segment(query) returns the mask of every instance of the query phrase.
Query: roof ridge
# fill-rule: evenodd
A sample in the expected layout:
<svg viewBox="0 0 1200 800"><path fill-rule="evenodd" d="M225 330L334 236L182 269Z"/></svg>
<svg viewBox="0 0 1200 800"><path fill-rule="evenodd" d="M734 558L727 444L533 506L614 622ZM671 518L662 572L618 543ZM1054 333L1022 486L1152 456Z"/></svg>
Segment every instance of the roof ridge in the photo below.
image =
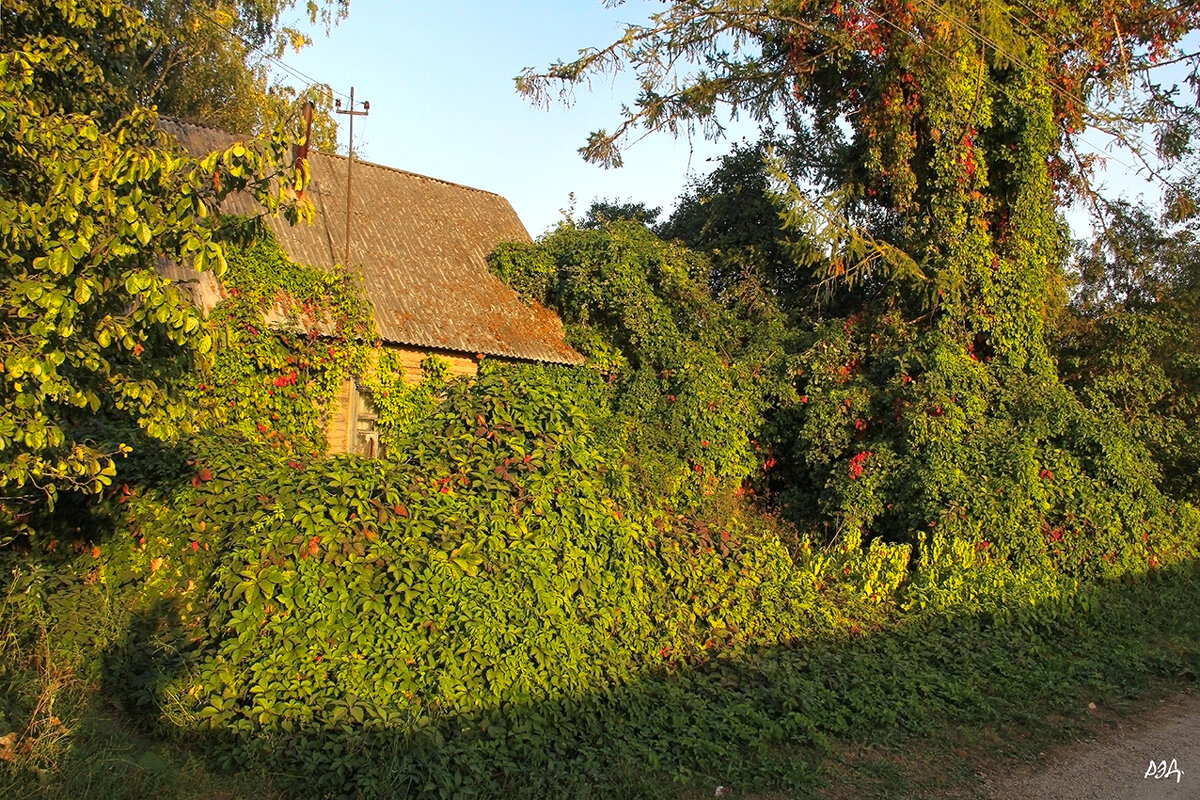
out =
<svg viewBox="0 0 1200 800"><path fill-rule="evenodd" d="M476 192L497 197L504 197L496 192L403 169L355 157L355 163L390 171L453 187L465 189ZM182 120L178 118L160 115L160 119L178 125L196 128L231 137L236 141L238 137L253 138L259 138L251 134L243 134L235 133L210 125ZM313 153L336 159L347 160L347 156L335 153L329 153L314 149Z"/></svg>
<svg viewBox="0 0 1200 800"><path fill-rule="evenodd" d="M356 157L354 163L373 167L449 186L463 189L505 199L499 193L488 190L434 177L387 165L361 159ZM346 155L327 153L319 150L315 153L320 155L342 160L348 160Z"/></svg>

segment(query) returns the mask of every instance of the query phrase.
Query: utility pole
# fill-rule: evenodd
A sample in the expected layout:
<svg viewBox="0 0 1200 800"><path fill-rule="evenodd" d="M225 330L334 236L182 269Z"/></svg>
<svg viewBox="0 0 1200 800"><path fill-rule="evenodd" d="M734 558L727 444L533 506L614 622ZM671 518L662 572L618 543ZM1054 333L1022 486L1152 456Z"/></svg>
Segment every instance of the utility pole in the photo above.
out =
<svg viewBox="0 0 1200 800"><path fill-rule="evenodd" d="M362 110L355 110L355 88L351 87L349 107L343 110L340 98L335 101L335 113L349 115L348 161L347 172L346 224L345 233L345 250L343 266L349 267L351 227L352 182L352 166L354 158L353 143L353 124L355 116L367 116L369 112L369 101L362 101Z"/></svg>

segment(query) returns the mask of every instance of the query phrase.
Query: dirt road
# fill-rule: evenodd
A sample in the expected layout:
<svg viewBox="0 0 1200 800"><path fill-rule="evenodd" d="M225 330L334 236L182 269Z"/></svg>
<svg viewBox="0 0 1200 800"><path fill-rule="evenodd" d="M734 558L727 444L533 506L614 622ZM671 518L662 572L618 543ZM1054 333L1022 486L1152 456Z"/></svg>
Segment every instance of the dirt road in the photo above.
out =
<svg viewBox="0 0 1200 800"><path fill-rule="evenodd" d="M1119 723L1109 732L1096 740L1082 742L1046 754L1039 764L1022 767L1010 774L988 776L984 781L993 800L1200 800L1200 692L1189 692L1165 700L1145 714Z"/></svg>

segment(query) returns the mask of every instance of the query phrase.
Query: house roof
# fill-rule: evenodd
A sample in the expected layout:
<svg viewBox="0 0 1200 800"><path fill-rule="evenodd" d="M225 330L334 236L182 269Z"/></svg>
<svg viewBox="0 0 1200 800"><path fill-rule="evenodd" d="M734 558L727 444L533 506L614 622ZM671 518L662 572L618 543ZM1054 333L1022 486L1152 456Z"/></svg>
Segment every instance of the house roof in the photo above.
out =
<svg viewBox="0 0 1200 800"><path fill-rule="evenodd" d="M353 166L353 195L350 252L352 268L358 269L382 339L388 343L555 363L582 364L583 358L565 342L562 323L555 313L536 303L526 300L488 271L485 257L501 242L529 242L531 238L507 200L497 194L355 159ZM285 220L268 216L264 220L293 262L330 269L341 261L345 251L347 158L310 151L308 158L311 180L306 193L317 211L312 225L289 226ZM240 138L219 130L163 119L159 125L195 156L225 149ZM240 195L226 199L221 211L250 215L263 213L248 195Z"/></svg>

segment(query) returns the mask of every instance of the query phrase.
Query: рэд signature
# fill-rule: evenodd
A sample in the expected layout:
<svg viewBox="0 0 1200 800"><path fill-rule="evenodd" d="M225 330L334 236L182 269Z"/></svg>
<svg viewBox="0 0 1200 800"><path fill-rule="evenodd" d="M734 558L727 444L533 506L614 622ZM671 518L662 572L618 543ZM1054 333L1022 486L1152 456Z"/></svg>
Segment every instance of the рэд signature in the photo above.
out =
<svg viewBox="0 0 1200 800"><path fill-rule="evenodd" d="M1157 780L1167 778L1174 776L1178 785L1182 777L1183 773L1178 767L1176 760L1172 758L1169 764L1165 759L1159 762L1151 760L1148 768L1143 777Z"/></svg>

